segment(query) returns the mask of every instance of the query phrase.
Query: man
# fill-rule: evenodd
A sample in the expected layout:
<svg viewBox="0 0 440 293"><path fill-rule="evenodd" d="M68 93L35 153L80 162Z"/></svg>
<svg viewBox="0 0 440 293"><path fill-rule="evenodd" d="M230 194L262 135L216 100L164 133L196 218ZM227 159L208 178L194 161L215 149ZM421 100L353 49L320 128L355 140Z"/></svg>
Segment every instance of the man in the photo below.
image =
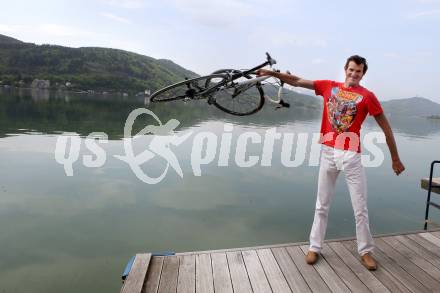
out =
<svg viewBox="0 0 440 293"><path fill-rule="evenodd" d="M315 94L324 97L324 107L321 128L321 137L322 149L318 183L317 199L313 224L310 235L310 247L305 259L307 263L312 265L318 260L326 232L329 208L334 193L337 176L343 170L350 194L356 223L356 233L359 253L363 264L370 270L375 270L378 266L371 254L374 248L373 238L370 233L367 204L367 186L364 168L361 163L360 146L360 128L368 113L373 116L385 134L386 140L392 159L392 168L397 176L406 169L400 160L392 131L379 102L375 95L359 84L368 68L366 59L357 55L348 58L344 67L345 71L345 82L342 83L328 80L319 80L313 81L304 79L297 76L262 69L256 72L260 76L268 75L273 76L293 86L315 90Z"/></svg>

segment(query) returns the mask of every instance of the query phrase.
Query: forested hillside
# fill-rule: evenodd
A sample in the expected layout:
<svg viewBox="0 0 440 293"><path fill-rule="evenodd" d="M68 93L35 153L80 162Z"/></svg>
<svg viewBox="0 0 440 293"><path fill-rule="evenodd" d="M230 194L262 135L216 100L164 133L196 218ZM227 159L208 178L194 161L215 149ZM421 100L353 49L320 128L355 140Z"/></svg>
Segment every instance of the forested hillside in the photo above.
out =
<svg viewBox="0 0 440 293"><path fill-rule="evenodd" d="M37 45L20 41L0 34L0 80L3 85L29 86L34 79L50 80L50 87L64 87L68 81L72 88L87 90L120 91L138 92L147 89L154 90L187 77L198 76L193 72L189 71L169 60L157 59L126 51L115 49L91 47L74 48L52 45Z"/></svg>

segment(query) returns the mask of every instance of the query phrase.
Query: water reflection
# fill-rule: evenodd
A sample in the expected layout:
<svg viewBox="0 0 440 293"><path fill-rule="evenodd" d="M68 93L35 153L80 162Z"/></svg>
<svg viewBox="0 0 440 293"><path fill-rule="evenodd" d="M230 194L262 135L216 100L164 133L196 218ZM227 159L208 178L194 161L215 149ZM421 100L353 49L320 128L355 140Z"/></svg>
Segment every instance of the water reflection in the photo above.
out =
<svg viewBox="0 0 440 293"><path fill-rule="evenodd" d="M64 92L56 92L44 90L21 90L0 91L0 104L4 110L1 114L0 118L4 123L4 128L11 130L24 129L30 129L49 134L58 133L62 131L75 131L82 135L86 135L93 131L103 131L109 133L112 139L117 139L122 136L123 124L130 111L139 107L147 107L158 115L161 119L166 121L172 118L180 120L182 129L190 127L207 120L217 120L230 122L243 125L281 125L288 122L297 121L312 121L320 117L320 109L300 108L295 108L276 110L271 105L267 105L260 113L246 117L237 117L224 113L212 106L208 106L205 100L184 102L180 101L158 104L151 104L148 97L125 97L118 95L92 95ZM5 136L8 132L4 132L0 135Z"/></svg>
<svg viewBox="0 0 440 293"><path fill-rule="evenodd" d="M262 111L254 115L242 117L237 117L224 113L212 106L208 106L206 101L191 101L187 102L179 101L169 103L151 104L148 97L125 97L121 95L108 94L104 95L92 95L59 91L16 89L4 90L0 91L0 121L2 125L0 132L0 138L12 134L34 131L46 134L56 134L62 132L75 132L83 136L95 131L101 131L107 133L110 139L120 139L123 135L123 127L128 114L134 109L140 107L147 107L159 116L162 121L167 121L174 118L180 121L179 131L197 125L205 121L214 120L234 123L240 125L248 125L258 127L268 127L285 125L296 121L314 123L320 120L321 114L321 108L290 107L276 110L272 105L266 104ZM408 117L390 116L389 119L394 131L410 137L428 137L440 132L440 120L420 117ZM140 117L139 125L151 122L148 117ZM372 127L377 126L373 119L369 117L366 124Z"/></svg>

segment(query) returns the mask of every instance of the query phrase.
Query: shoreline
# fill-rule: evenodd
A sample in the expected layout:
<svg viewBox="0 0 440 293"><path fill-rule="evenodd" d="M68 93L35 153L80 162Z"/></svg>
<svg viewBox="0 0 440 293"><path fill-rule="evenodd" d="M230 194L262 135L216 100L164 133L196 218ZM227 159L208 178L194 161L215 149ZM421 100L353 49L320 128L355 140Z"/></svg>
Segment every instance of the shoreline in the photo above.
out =
<svg viewBox="0 0 440 293"><path fill-rule="evenodd" d="M128 97L147 98L151 95L144 92L139 92L135 94L129 91L105 90L94 90L90 89L86 90L82 89L78 89L56 88L52 87L46 88L24 87L10 86L3 85L2 87L0 84L0 91L19 91L24 90L34 92L38 92L42 93L47 92L52 92L76 94L93 95L100 95L107 96L105 95L114 96Z"/></svg>

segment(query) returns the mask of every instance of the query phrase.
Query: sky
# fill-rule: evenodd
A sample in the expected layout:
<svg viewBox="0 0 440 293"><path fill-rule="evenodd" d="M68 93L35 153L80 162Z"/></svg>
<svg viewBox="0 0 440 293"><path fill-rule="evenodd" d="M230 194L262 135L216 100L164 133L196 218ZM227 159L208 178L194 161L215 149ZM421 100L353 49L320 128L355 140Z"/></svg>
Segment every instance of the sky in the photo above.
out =
<svg viewBox="0 0 440 293"><path fill-rule="evenodd" d="M265 52L269 52L278 62L274 67L283 71L289 70L300 77L313 80L322 79L343 80L344 74L343 67L348 56L358 54L368 59L369 69L361 84L375 93L382 100L420 96L440 103L440 94L435 90L440 84L440 58L434 54L440 53L440 0L372 0L368 1L262 0L89 0L68 1L64 0L14 1L0 0L0 33L28 42L39 44L53 44L72 47L98 46L122 49L157 58L169 59L182 66L199 74L208 74L220 68L250 68L265 61Z"/></svg>

